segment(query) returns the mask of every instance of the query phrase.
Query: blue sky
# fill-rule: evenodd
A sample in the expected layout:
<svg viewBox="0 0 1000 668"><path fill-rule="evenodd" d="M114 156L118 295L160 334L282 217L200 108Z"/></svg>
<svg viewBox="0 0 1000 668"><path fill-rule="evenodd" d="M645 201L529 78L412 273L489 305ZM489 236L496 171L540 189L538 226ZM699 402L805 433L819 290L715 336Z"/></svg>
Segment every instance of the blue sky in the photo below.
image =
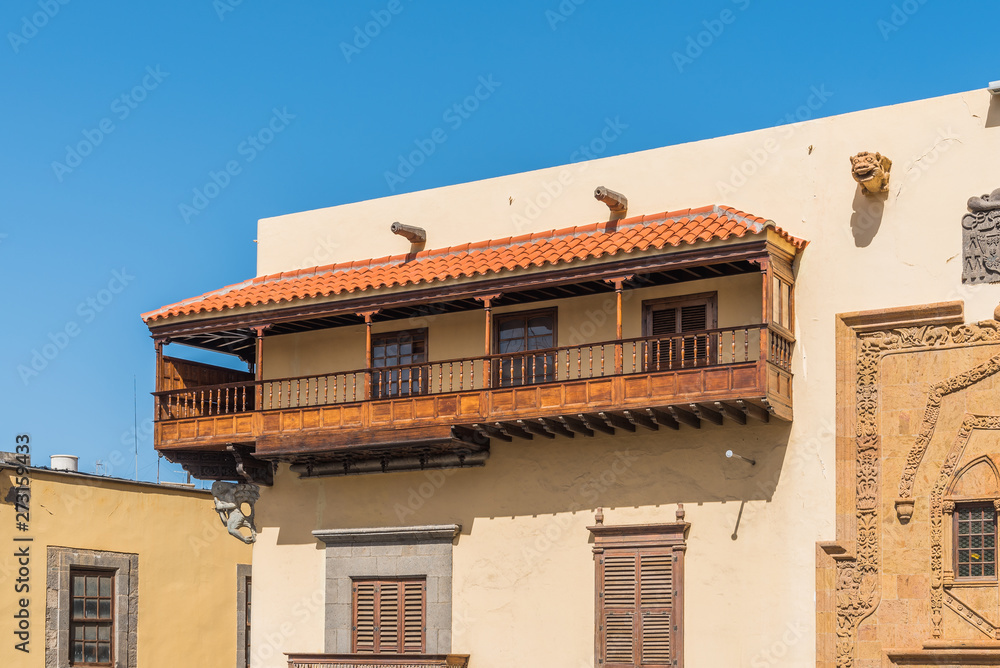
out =
<svg viewBox="0 0 1000 668"><path fill-rule="evenodd" d="M134 423L138 424L139 478L155 480L157 468L151 433L154 349L138 314L254 275L256 224L260 218L568 163L614 118L627 126L602 155L613 155L783 124L818 90L825 101L810 116L826 116L984 87L1000 77L1000 54L994 37L1000 8L995 2L928 0L804 3L721 0L694 3L573 0L448 3L413 0L339 1L182 0L159 4L65 0L10 0L0 10L0 75L4 91L0 132L0 275L7 294L0 358L0 450L13 450L15 434L30 433L36 464L57 453L79 454L82 470L134 475ZM440 127L447 136L414 172L399 169L399 159ZM490 91L475 112L459 116L452 107L477 90ZM162 479L183 480L179 467L163 462ZM200 199L214 172L221 187ZM137 419L133 413L133 378L138 392Z"/></svg>

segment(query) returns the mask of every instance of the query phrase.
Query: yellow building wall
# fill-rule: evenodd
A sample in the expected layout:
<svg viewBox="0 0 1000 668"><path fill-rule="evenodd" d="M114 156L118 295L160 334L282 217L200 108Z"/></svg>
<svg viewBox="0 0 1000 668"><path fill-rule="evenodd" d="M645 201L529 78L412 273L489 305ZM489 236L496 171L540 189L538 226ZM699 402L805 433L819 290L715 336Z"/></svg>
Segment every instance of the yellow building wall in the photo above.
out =
<svg viewBox="0 0 1000 668"><path fill-rule="evenodd" d="M261 585L256 589L255 628L276 630L296 605L324 589L323 546L309 534L313 529L457 522L464 526L454 551L454 651L471 653L478 668L520 665L593 666L594 571L587 527L597 506L606 508L606 524L674 520L675 504L684 501L691 528L686 562L685 653L686 666L806 666L815 663L815 542L835 539L835 313L961 299L969 321L990 319L1000 298L1000 285L963 286L961 221L968 198L1000 188L1000 100L981 90L775 128L263 220L259 223L258 273L262 275L320 264L406 252L408 244L387 230L393 220L426 228L429 249L608 220L608 210L592 197L599 184L625 193L632 216L723 203L767 218L810 243L797 264L794 423L665 430L610 437L494 442L486 467L455 472L412 515L395 512L436 474L396 473L344 479L300 480L282 467L273 489L265 489L257 510L263 529L254 554ZM849 156L868 149L894 160L888 194L866 198L850 175ZM323 614L315 614L283 638L287 651L323 651ZM629 471L592 494L580 490L611 467L617 449L637 453ZM480 349L482 314L468 314L455 332L455 351ZM318 341L314 349L290 346L286 359L322 365L329 354ZM586 322L585 313L560 318L560 334ZM756 467L723 458L726 448L757 460ZM720 315L737 305L750 317L758 298L749 303L720 304ZM562 194L542 197L551 183L562 183ZM279 668L280 655L260 664L260 668ZM451 356L432 345L431 355Z"/></svg>
<svg viewBox="0 0 1000 668"><path fill-rule="evenodd" d="M16 531L14 505L0 503L0 580L3 584L0 606L4 640L0 648L0 665L37 668L45 666L46 620L46 551L49 546L138 554L138 584L137 657L141 668L173 668L179 665L223 667L235 666L237 649L237 564L251 564L251 547L233 539L222 525L209 492L63 474L29 469L31 491L29 532ZM21 595L30 599L30 653L13 650L11 624ZM30 593L14 594L13 583L19 567L14 556L15 546L30 545ZM15 478L13 469L0 469L0 499L6 498ZM14 537L33 537L31 543L14 543Z"/></svg>

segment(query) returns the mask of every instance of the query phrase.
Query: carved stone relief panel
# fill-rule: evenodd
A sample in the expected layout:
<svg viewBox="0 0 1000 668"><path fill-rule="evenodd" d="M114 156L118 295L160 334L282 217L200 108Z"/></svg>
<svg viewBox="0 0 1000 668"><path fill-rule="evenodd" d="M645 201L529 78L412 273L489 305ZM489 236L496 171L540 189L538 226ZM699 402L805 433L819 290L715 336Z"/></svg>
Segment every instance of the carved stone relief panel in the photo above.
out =
<svg viewBox="0 0 1000 668"><path fill-rule="evenodd" d="M970 198L968 202L969 213L962 218L963 237L963 283L1000 283L1000 187L988 195Z"/></svg>

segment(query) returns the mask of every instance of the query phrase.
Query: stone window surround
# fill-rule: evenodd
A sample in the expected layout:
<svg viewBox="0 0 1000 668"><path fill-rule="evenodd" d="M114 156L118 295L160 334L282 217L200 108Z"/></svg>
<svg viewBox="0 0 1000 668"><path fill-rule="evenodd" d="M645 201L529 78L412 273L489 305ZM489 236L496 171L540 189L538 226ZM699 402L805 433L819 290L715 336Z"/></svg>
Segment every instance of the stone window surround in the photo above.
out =
<svg viewBox="0 0 1000 668"><path fill-rule="evenodd" d="M237 649L236 664L237 668L248 668L250 657L246 656L246 636L247 626L246 614L247 592L246 585L247 581L252 575L252 566L247 564L237 564L237 608L236 612L237 622Z"/></svg>
<svg viewBox="0 0 1000 668"><path fill-rule="evenodd" d="M137 554L49 546L47 552L45 668L64 668L69 666L70 644L70 572L72 568L106 569L115 571L114 628L114 655L113 664L115 668L137 668L138 560Z"/></svg>
<svg viewBox="0 0 1000 668"><path fill-rule="evenodd" d="M427 582L426 603L426 654L446 654L451 653L453 544L461 529L458 524L421 526L323 530L313 531L313 535L326 545L325 652L335 654L351 653L352 597L353 578L376 577L425 577Z"/></svg>

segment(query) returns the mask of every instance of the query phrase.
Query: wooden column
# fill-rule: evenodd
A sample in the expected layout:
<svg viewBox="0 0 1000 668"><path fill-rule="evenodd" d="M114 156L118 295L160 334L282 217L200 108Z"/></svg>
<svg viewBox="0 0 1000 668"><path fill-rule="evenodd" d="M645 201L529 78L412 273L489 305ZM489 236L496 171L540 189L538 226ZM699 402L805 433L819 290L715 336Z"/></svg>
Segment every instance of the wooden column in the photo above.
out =
<svg viewBox="0 0 1000 668"><path fill-rule="evenodd" d="M256 351L254 368L255 380L255 401L254 408L259 411L263 409L263 347L264 333L271 325L253 327L256 335Z"/></svg>
<svg viewBox="0 0 1000 668"><path fill-rule="evenodd" d="M616 334L615 357L615 373L620 376L623 372L623 345L622 341L623 337L623 284L627 281L634 277L630 275L611 279L605 279L606 282L614 286L616 297Z"/></svg>
<svg viewBox="0 0 1000 668"><path fill-rule="evenodd" d="M366 329L365 376L364 385L364 400L369 401L372 397L372 317L380 311L376 310L357 313L357 315L364 318Z"/></svg>
<svg viewBox="0 0 1000 668"><path fill-rule="evenodd" d="M500 299L503 295L499 293L490 295L476 297L475 299L482 301L484 305L485 317L485 331L483 373L483 383L484 387L488 388L492 387L491 361L490 357L492 354L492 303Z"/></svg>
<svg viewBox="0 0 1000 668"><path fill-rule="evenodd" d="M163 372L164 367L163 358L163 347L169 340L157 339L153 341L156 354L155 373L156 376L154 384L155 392L163 391ZM154 403L154 420L158 420L161 418L160 397L156 395Z"/></svg>
<svg viewBox="0 0 1000 668"><path fill-rule="evenodd" d="M768 325L771 321L772 306L774 297L773 292L772 268L771 267L770 257L759 260L761 268L763 285L762 288L762 323L765 325L761 328L760 339L760 361L767 361L770 357L769 351L770 343L770 338Z"/></svg>

